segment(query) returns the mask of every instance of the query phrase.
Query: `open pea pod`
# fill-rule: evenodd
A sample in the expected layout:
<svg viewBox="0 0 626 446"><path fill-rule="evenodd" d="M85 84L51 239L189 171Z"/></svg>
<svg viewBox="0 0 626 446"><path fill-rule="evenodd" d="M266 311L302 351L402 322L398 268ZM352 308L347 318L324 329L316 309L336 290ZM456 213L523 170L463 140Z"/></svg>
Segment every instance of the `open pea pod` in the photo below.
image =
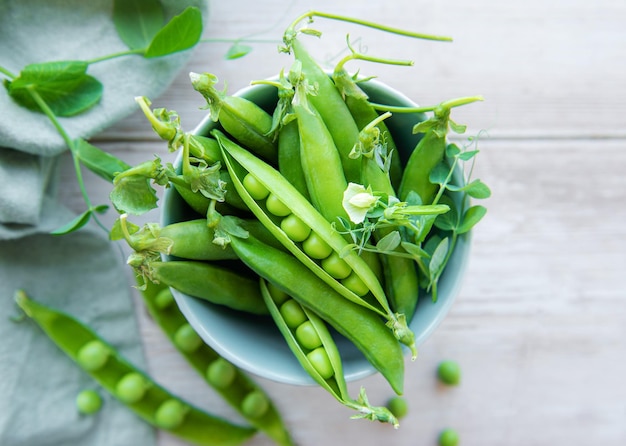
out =
<svg viewBox="0 0 626 446"><path fill-rule="evenodd" d="M395 337L411 349L414 357L416 357L414 334L409 328L404 314L394 313L391 309L386 295L378 279L367 264L348 244L344 237L336 231L330 223L274 168L229 139L221 131L214 130L213 134L224 151L224 161L230 173L233 184L246 204L255 215L282 244L300 261L325 282L346 298L375 312L385 318ZM349 267L351 272L345 279L339 280L330 275L322 266L311 258L310 253L305 252L307 240L296 244L260 203L261 200L255 200L243 184L240 171L241 167L251 175L273 196L288 209L284 215L294 215L312 231L308 237L317 236L330 250L326 258L334 251ZM365 297L371 293L377 304L372 304Z"/></svg>
<svg viewBox="0 0 626 446"><path fill-rule="evenodd" d="M335 342L323 320L310 310L301 306L284 292L268 285L262 278L260 284L262 294L274 320L294 355L306 372L323 388L327 391L339 402L349 408L359 411L353 418L363 418L391 423L397 428L399 424L397 420L387 408L370 406L362 388L360 400L356 401L350 398L345 380L341 358Z"/></svg>
<svg viewBox="0 0 626 446"><path fill-rule="evenodd" d="M193 444L203 446L240 445L256 433L255 428L236 425L220 417L208 413L179 398L160 386L144 373L124 358L109 344L88 327L69 315L31 300L23 291L17 291L15 298L16 302L26 315L36 322L55 344L105 389L145 421ZM123 382L128 382L130 377L139 382L130 396L126 386L119 386Z"/></svg>
<svg viewBox="0 0 626 446"><path fill-rule="evenodd" d="M250 235L244 238L232 237L231 245L242 261L260 276L286 293L302 306L310 309L358 348L369 362L382 374L396 393L402 394L404 381L404 359L401 345L377 314L361 306L346 299L290 254L263 243Z"/></svg>
<svg viewBox="0 0 626 446"><path fill-rule="evenodd" d="M176 304L169 288L165 285L149 283L141 293L144 302L152 318L158 325L185 359L211 387L254 427L262 431L279 445L286 446L293 446L293 441L282 420L280 413L267 394L243 371L224 359L213 349L201 340L198 334L192 330L183 314ZM248 402L253 399L257 400L257 406L261 405L261 409L250 410Z"/></svg>

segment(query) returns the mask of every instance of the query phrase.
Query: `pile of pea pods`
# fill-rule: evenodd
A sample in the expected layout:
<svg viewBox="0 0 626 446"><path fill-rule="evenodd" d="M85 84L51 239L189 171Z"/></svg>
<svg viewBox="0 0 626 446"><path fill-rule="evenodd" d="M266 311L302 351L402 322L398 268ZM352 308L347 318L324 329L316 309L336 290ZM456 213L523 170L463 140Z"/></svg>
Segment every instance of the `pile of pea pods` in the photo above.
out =
<svg viewBox="0 0 626 446"><path fill-rule="evenodd" d="M404 351L416 357L415 336L409 325L417 306L418 296L426 291L436 296L436 281L446 262L435 268L428 258L446 259L455 247L440 235L446 229L456 237L471 228L482 216L480 208L466 208L467 191L456 184L462 207L452 209L459 200L447 197L454 189L445 187L455 170L449 158L462 159L464 152L448 142L447 130L461 131L449 118L451 108L482 99L478 97L461 98L425 108L371 103L363 80L346 72L345 63L356 59L399 64L356 53L348 42L349 53L331 73L323 69L302 44L301 36L318 33L307 26L295 29L300 22L317 16L346 21L415 37L432 38L350 18L311 12L299 17L285 32L283 51L293 56L292 64L271 80L252 81L265 100L256 102L253 95L230 95L217 89L217 75L190 73L192 87L204 97L212 122L204 133L183 131L177 112L151 107L148 98L135 98L157 134L167 142L170 151L181 151L175 165L157 159L116 174L111 199L120 216L111 232L111 239L124 239L132 250L127 263L133 268L150 314L196 371L241 413L250 426L239 426L202 411L168 393L118 355L113 348L80 323L21 297L17 301L54 339L55 332L46 322L57 317L76 327L77 339L55 338L60 346L111 393L149 422L197 445L240 444L260 429L281 446L294 443L271 399L248 376L204 343L179 310L171 290L273 322L305 372L342 405L354 410L355 417L399 425L398 418L386 407L371 406L363 388L355 398L349 394L336 338L337 333L351 342L388 383L395 395L404 394ZM185 203L185 218L161 226L153 222L139 228L127 219L156 204L155 184L169 188ZM413 147L398 147L385 120L395 113L404 113L402 135L415 134ZM455 214L437 225L438 218L451 215L451 208ZM440 166L449 163L442 177Z"/></svg>
<svg viewBox="0 0 626 446"><path fill-rule="evenodd" d="M359 79L345 71L344 62L363 57L352 50L331 74L322 68L300 41L301 32L285 33L285 51L293 55L292 65L273 79L252 81L257 95L230 95L217 89L218 76L208 73L190 73L192 87L205 98L212 122L202 133L184 133L175 113L150 108L147 98L137 98L156 132L175 150L182 150L178 165L162 169L154 178L166 177L165 183L174 188L190 210L184 219L159 227L128 230L125 214L120 219L128 243L136 252L128 261L148 281L165 284L187 295L256 315L270 315L304 370L341 403L356 410L362 417L398 425L398 421L385 407L371 407L364 392L354 399L348 395L340 355L329 328L351 341L399 395L403 393L405 347L416 357L415 336L409 327L420 293L420 264L412 254L423 248L413 243L413 251L406 251L398 240L389 256L354 242L375 204L382 198L388 211L373 215L385 224L370 225L366 242L373 246L391 236L422 242L438 231L435 218L448 212L454 200L440 200L444 189L432 181L431 173L444 162L450 147L447 137L451 107L480 100L479 96L450 101L431 108L397 107L371 103ZM412 125L423 125L414 147L401 149L410 154L402 164L393 136L385 123L392 110L415 119L403 133L411 133ZM420 228L407 224L409 217L425 217ZM146 261L146 250L167 255ZM435 112L429 121L423 110Z"/></svg>

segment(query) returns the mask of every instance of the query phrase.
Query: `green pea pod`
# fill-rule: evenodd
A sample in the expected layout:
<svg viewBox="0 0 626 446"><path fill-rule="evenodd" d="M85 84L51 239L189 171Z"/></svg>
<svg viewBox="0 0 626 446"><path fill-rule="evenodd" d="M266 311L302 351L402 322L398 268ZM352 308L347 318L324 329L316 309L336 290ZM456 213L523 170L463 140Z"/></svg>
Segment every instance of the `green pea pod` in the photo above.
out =
<svg viewBox="0 0 626 446"><path fill-rule="evenodd" d="M330 133L339 153L347 181L358 183L360 178L360 163L349 156L352 149L358 138L359 130L353 118L342 97L329 76L317 63L297 37L290 42L295 58L302 64L302 72L306 80L311 84L316 84L318 88L317 94L309 96L309 100L319 113Z"/></svg>
<svg viewBox="0 0 626 446"><path fill-rule="evenodd" d="M303 102L294 103L293 108L297 123L300 139L300 151L302 168L311 202L322 215L330 222L337 222L338 217L349 218L342 204L343 194L347 187L347 183L340 157L332 137L323 120L312 104L307 104L304 99Z"/></svg>
<svg viewBox="0 0 626 446"><path fill-rule="evenodd" d="M383 422L390 422L396 429L399 425L397 420L386 407L371 407L366 398L356 401L350 398L344 376L341 358L334 340L322 319L306 307L302 309L305 319L297 327L291 328L285 320L278 305L285 306L285 301L278 302L265 281L261 279L261 291L272 316L276 324L296 358L308 374L323 388L342 404L361 413L352 418L366 418ZM301 340L301 336L307 336L306 340ZM360 395L365 395L363 388ZM292 300L288 296L287 301Z"/></svg>
<svg viewBox="0 0 626 446"><path fill-rule="evenodd" d="M430 129L419 142L412 153L406 165L398 193L401 200L406 200L410 192L414 192L418 194L421 199L423 204L430 204L433 200L438 190L438 185L430 182L429 178L431 170L443 161L447 142L445 135Z"/></svg>
<svg viewBox="0 0 626 446"><path fill-rule="evenodd" d="M243 371L221 357L218 353L205 343L192 343L193 348L186 348L185 344L181 345L179 334L183 328L187 326L187 320L177 306L168 287L151 283L141 293L148 310L153 319L161 328L180 353L207 383L242 416L253 426L266 434L280 445L291 446L293 442L285 426L276 406L272 403L269 396ZM244 409L244 401L253 393L262 396L269 403L263 414L251 414ZM220 374L215 370L221 369Z"/></svg>
<svg viewBox="0 0 626 446"><path fill-rule="evenodd" d="M209 73L202 74L190 73L193 88L202 94L207 101L207 106L210 110L212 119L219 122L226 131L246 147L273 163L277 163L277 146L270 135L273 121L272 116L252 101L238 96L229 96L222 92L216 90L214 86L218 81L217 77Z"/></svg>
<svg viewBox="0 0 626 446"><path fill-rule="evenodd" d="M384 291L378 279L367 264L348 244L344 237L336 231L328 221L275 169L236 144L219 131L213 132L225 153L225 162L232 175L233 183L250 209L277 239L299 260L324 281L346 298L386 318L390 328L398 339L411 349L415 358L416 354L413 334L406 324L406 317L391 310ZM237 175L233 174L235 161L257 179L270 193L275 195L282 203L318 237L322 240L349 265L353 273L366 288L366 294L371 293L377 301L374 305L347 287L344 282L335 279L307 254L302 245L293 241L285 232L250 195ZM352 275L344 280L351 279Z"/></svg>
<svg viewBox="0 0 626 446"><path fill-rule="evenodd" d="M300 139L297 122L291 121L282 127L278 135L278 166L281 173L302 195L308 199L308 193L305 176L302 167L300 149Z"/></svg>
<svg viewBox="0 0 626 446"><path fill-rule="evenodd" d="M105 389L122 402L132 411L147 422L193 444L203 446L240 445L255 434L256 429L233 424L224 419L208 413L177 397L161 386L119 354L114 348L89 328L71 316L33 301L23 291L17 291L15 299L26 315L37 323L53 342ZM138 378L145 385L138 400L132 402L120 397L118 386L122 379L131 374Z"/></svg>
<svg viewBox="0 0 626 446"><path fill-rule="evenodd" d="M213 263L180 260L182 261L153 261L148 264L151 281L167 285L185 294L240 311L262 315L268 313L256 281L239 273Z"/></svg>
<svg viewBox="0 0 626 446"><path fill-rule="evenodd" d="M263 278L285 292L303 306L310 309L355 345L367 359L387 380L395 392L399 394L403 393L404 363L401 345L377 314L344 298L331 287L300 262L294 260L294 256L264 244L250 236L246 238L233 237L231 245L242 261Z"/></svg>

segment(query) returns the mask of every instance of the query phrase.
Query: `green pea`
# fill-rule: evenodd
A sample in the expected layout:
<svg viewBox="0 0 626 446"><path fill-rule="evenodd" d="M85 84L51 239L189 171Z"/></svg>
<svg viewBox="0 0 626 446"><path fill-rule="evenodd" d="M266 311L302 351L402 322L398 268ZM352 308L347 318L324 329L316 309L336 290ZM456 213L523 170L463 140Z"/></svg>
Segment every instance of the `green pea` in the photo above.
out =
<svg viewBox="0 0 626 446"><path fill-rule="evenodd" d="M392 413L396 418L400 419L406 416L408 412L408 404L406 399L402 397L398 396L394 396L389 399L386 406Z"/></svg>
<svg viewBox="0 0 626 446"><path fill-rule="evenodd" d="M324 259L328 257L333 251L331 247L317 234L313 231L308 238L303 242L302 247L305 253L310 257L314 259Z"/></svg>
<svg viewBox="0 0 626 446"><path fill-rule="evenodd" d="M236 375L236 368L229 362L221 357L211 362L207 370L207 380L214 386L221 389L224 389L228 387L234 382Z"/></svg>
<svg viewBox="0 0 626 446"><path fill-rule="evenodd" d="M100 394L94 390L88 389L82 391L77 395L75 403L77 408L80 413L88 415L93 414L99 411L102 405L102 400Z"/></svg>
<svg viewBox="0 0 626 446"><path fill-rule="evenodd" d="M346 278L342 280L342 284L347 288L352 291L359 296L363 296L367 294L369 290L366 284L353 272Z"/></svg>
<svg viewBox="0 0 626 446"><path fill-rule="evenodd" d="M155 421L156 425L163 429L175 429L183 423L185 416L186 408L180 401L173 399L169 399L162 403L158 408L155 414Z"/></svg>
<svg viewBox="0 0 626 446"><path fill-rule="evenodd" d="M291 210L274 194L270 194L266 201L266 206L269 212L275 215L280 217L284 217L291 214Z"/></svg>
<svg viewBox="0 0 626 446"><path fill-rule="evenodd" d="M110 353L110 349L102 342L98 340L92 340L87 343L78 351L77 358L78 363L87 371L93 371L98 370L103 367L105 363L106 363Z"/></svg>
<svg viewBox="0 0 626 446"><path fill-rule="evenodd" d="M441 382L447 385L459 385L461 378L461 370L459 365L457 362L450 360L447 360L440 362L437 368L437 376Z"/></svg>
<svg viewBox="0 0 626 446"><path fill-rule="evenodd" d="M447 429L442 430L439 436L438 441L439 446L457 446L459 443L459 437L458 433L454 430L450 428L445 428Z"/></svg>
<svg viewBox="0 0 626 446"><path fill-rule="evenodd" d="M312 350L322 345L322 342L316 329L311 321L307 320L297 327L295 335L299 343L305 348L309 350Z"/></svg>
<svg viewBox="0 0 626 446"><path fill-rule="evenodd" d="M140 373L132 372L127 374L116 384L116 396L125 403L130 404L140 401L144 396L147 389L147 383L144 377Z"/></svg>
<svg viewBox="0 0 626 446"><path fill-rule="evenodd" d="M247 174L244 178L242 182L243 185L250 195L250 196L256 200L262 200L266 198L269 194L268 189L255 177L251 174Z"/></svg>
<svg viewBox="0 0 626 446"><path fill-rule="evenodd" d="M189 353L193 352L201 346L203 342L200 337L190 324L186 323L186 324L181 325L174 335L174 342L178 348L184 352Z"/></svg>
<svg viewBox="0 0 626 446"><path fill-rule="evenodd" d="M158 293L154 298L155 305L159 310L163 310L169 307L174 301L174 296L169 288L165 288Z"/></svg>
<svg viewBox="0 0 626 446"><path fill-rule="evenodd" d="M329 379L334 375L334 371L331 363L327 353L323 347L318 347L307 354L307 358L323 379Z"/></svg>
<svg viewBox="0 0 626 446"><path fill-rule="evenodd" d="M241 408L243 413L247 416L251 418L258 418L264 415L267 411L269 407L269 402L266 396L262 392L255 390L247 394L245 398L243 399Z"/></svg>
<svg viewBox="0 0 626 446"><path fill-rule="evenodd" d="M343 260L337 252L333 252L330 256L322 260L321 265L324 270L332 277L339 280L344 279L349 276L352 271L351 267Z"/></svg>
<svg viewBox="0 0 626 446"><path fill-rule="evenodd" d="M281 305L289 299L291 299L289 295L285 292L277 287L272 283L268 282L267 284L268 290L273 300L277 306Z"/></svg>
<svg viewBox="0 0 626 446"><path fill-rule="evenodd" d="M290 329L295 329L301 324L307 320L306 315L298 302L292 299L290 299L283 304L282 304L280 308L280 312L285 322Z"/></svg>
<svg viewBox="0 0 626 446"><path fill-rule="evenodd" d="M301 242L307 239L311 232L311 228L309 227L301 220L294 214L290 214L282 220L280 225L282 230L285 232L290 239L296 242Z"/></svg>

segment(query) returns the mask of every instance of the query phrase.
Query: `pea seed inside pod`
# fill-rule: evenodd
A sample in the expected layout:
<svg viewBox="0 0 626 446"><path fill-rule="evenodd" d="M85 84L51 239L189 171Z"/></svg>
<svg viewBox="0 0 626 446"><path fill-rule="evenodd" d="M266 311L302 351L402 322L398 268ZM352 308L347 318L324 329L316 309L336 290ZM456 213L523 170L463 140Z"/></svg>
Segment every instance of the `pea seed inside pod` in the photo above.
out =
<svg viewBox="0 0 626 446"><path fill-rule="evenodd" d="M123 376L116 386L116 396L122 401L128 404L132 404L141 400L144 396L147 389L148 385L144 377L140 373L132 372Z"/></svg>
<svg viewBox="0 0 626 446"><path fill-rule="evenodd" d="M353 272L346 278L342 280L342 284L347 288L354 293L359 296L364 296L370 291L366 284Z"/></svg>
<svg viewBox="0 0 626 446"><path fill-rule="evenodd" d="M311 258L319 260L327 258L333 251L331 247L317 234L315 232L311 232L310 236L302 243L302 248L305 253Z"/></svg>
<svg viewBox="0 0 626 446"><path fill-rule="evenodd" d="M291 298L287 293L280 289L270 282L268 282L267 285L268 290L275 304L279 307L285 302Z"/></svg>
<svg viewBox="0 0 626 446"><path fill-rule="evenodd" d="M274 215L281 217L284 217L291 214L291 210L274 194L270 194L267 199L265 203L268 211Z"/></svg>
<svg viewBox="0 0 626 446"><path fill-rule="evenodd" d="M311 228L308 226L294 214L290 214L281 221L280 225L282 230L286 233L289 238L295 242L301 242L307 239L311 232Z"/></svg>
<svg viewBox="0 0 626 446"><path fill-rule="evenodd" d="M301 345L305 348L309 350L313 350L318 347L322 346L322 342L313 324L309 319L298 326L295 333L296 338Z"/></svg>
<svg viewBox="0 0 626 446"><path fill-rule="evenodd" d="M251 174L247 174L244 178L242 182L243 185L253 199L257 200L257 201L265 199L269 194L269 190L255 177Z"/></svg>
<svg viewBox="0 0 626 446"><path fill-rule="evenodd" d="M330 256L322 260L321 265L324 270L332 277L339 280L347 278L352 272L352 268L341 258L337 252L333 252Z"/></svg>
<svg viewBox="0 0 626 446"><path fill-rule="evenodd" d="M255 390L247 394L242 403L242 410L245 415L251 418L259 418L264 415L267 411L269 407L269 403L265 395L261 391Z"/></svg>
<svg viewBox="0 0 626 446"><path fill-rule="evenodd" d="M180 401L173 399L169 399L161 404L158 408L155 414L155 422L160 428L167 429L175 429L183 423L186 411L185 406Z"/></svg>
<svg viewBox="0 0 626 446"><path fill-rule="evenodd" d="M170 306L174 302L174 298L172 292L168 287L162 290L155 296L154 300L156 307L160 310L164 310Z"/></svg>
<svg viewBox="0 0 626 446"><path fill-rule="evenodd" d="M292 299L290 299L283 304L282 304L280 308L280 312L285 322L290 329L295 329L301 324L307 320L306 314L298 302Z"/></svg>
<svg viewBox="0 0 626 446"><path fill-rule="evenodd" d="M236 375L236 370L234 366L223 358L220 357L213 361L209 366L207 370L207 380L214 386L221 389L224 389L228 387L234 382Z"/></svg>
<svg viewBox="0 0 626 446"><path fill-rule="evenodd" d="M322 378L327 379L331 378L334 374L334 371L327 353L323 347L318 347L307 354L307 358Z"/></svg>
<svg viewBox="0 0 626 446"><path fill-rule="evenodd" d="M77 361L86 371L96 371L103 367L107 361L111 350L102 342L98 340L92 340L85 344L79 351L77 355Z"/></svg>
<svg viewBox="0 0 626 446"><path fill-rule="evenodd" d="M193 352L199 348L202 344L202 340L190 324L187 323L180 326L177 330L174 335L174 341L177 347L184 352L189 353Z"/></svg>

